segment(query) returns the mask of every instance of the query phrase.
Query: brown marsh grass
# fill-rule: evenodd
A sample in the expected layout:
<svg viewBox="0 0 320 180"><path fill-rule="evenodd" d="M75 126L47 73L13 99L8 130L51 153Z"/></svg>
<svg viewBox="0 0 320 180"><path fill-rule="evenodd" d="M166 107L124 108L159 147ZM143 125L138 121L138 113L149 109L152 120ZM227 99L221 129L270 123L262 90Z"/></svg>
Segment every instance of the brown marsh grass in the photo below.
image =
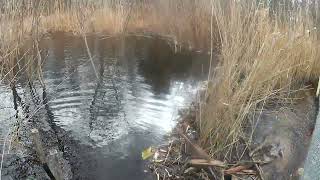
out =
<svg viewBox="0 0 320 180"><path fill-rule="evenodd" d="M312 5L305 4L296 7L293 13L274 13L270 15L273 6L255 3L259 1L189 0L161 0L155 1L147 0L133 1L117 0L73 2L69 1L25 0L18 1L6 0L1 2L0 21L0 54L2 79L9 74L14 78L13 67L18 63L17 56L25 54L29 51L38 51L37 43L43 34L58 31L70 32L76 34L99 33L113 35L127 33L151 33L169 37L178 44L183 44L208 51L214 49L219 56L218 66L213 68L209 77L207 96L201 104L201 114L198 119L201 138L203 145L212 156L229 159L232 149L238 145L243 138L250 144L250 138L245 135L243 129L253 121L248 116L254 113L252 117L258 117L262 109L279 104L294 103L294 93L305 88L306 82L316 81L320 74L319 45L317 38L316 22L318 18L317 11L310 12ZM32 47L23 48L27 41L32 42ZM39 61L39 56L30 56L30 58Z"/></svg>
<svg viewBox="0 0 320 180"><path fill-rule="evenodd" d="M11 78L15 73L5 71L10 70L16 63L15 57L19 54L24 54L25 51L36 51L35 46L41 37L51 32L63 31L78 34L98 33L106 35L114 35L126 33L137 33L141 34L148 33L156 34L166 36L177 44L182 44L190 46L194 48L203 49L207 47L210 38L208 31L210 20L208 13L206 4L207 0L201 0L196 2L193 0L170 0L160 1L138 0L129 1L123 0L79 1L60 0L56 1L38 0L23 0L19 1L5 0L1 2L0 17L0 46L1 74L11 74ZM34 42L32 46L22 48L28 41Z"/></svg>
<svg viewBox="0 0 320 180"><path fill-rule="evenodd" d="M254 130L254 120L259 118L259 114L265 109L283 106L295 102L297 93L307 88L308 82L316 82L320 74L319 44L316 29L308 14L309 12L304 9L298 10L294 18L284 22L279 15L274 18L270 17L269 9L261 5L260 7L253 3L243 3L240 1L230 1L226 9L218 2L214 3L214 9L221 34L221 47L219 64L214 73L210 78L206 101L203 106L200 126L201 132L201 139L212 155L229 160L235 156L232 152L239 144L243 144L244 142L251 143L251 137L244 133L244 129L249 126Z"/></svg>

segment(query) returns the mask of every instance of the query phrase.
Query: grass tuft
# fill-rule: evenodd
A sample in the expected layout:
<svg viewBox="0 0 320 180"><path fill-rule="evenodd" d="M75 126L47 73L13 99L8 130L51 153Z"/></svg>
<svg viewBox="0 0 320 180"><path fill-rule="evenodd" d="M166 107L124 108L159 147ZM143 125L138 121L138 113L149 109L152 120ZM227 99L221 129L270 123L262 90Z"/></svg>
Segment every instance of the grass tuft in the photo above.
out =
<svg viewBox="0 0 320 180"><path fill-rule="evenodd" d="M268 7L260 6L254 3L253 4L242 1L230 1L225 9L221 3L217 2L213 5L222 37L219 64L216 68L214 75L210 77L210 80L206 102L204 102L200 126L202 143L206 146L213 156L230 160L233 158L232 151L237 145L242 144L244 140L250 144L251 140L243 131L249 126L254 127L253 120L258 118L263 109L274 108L287 105L295 102L296 92L302 91L306 86L308 82L316 82L320 74L319 44L316 31L312 31L314 26L309 16L302 13L303 8L296 12L295 19L290 19L284 22L281 16L270 16Z"/></svg>

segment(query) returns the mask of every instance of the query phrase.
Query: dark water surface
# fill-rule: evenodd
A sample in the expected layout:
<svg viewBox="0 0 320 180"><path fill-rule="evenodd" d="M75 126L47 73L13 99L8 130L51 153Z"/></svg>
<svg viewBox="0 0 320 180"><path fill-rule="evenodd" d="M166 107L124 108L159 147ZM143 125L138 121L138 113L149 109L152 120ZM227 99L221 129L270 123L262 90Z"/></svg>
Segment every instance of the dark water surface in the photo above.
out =
<svg viewBox="0 0 320 180"><path fill-rule="evenodd" d="M151 179L145 171L145 162L141 160L141 152L144 148L162 143L166 134L170 132L176 123L175 119L178 117L178 109L188 105L196 91L199 82L206 77L208 66L207 58L203 55L182 50L175 53L175 48L165 41L155 37L150 38L133 36L122 38L111 38L92 36L87 38L92 58L91 63L86 47L82 38L62 33L58 33L44 39L41 43L44 52L47 56L42 69L44 82L48 96L50 109L54 123L69 133L72 138L78 142L77 161L73 167L75 179ZM1 118L1 122L6 122L4 117L14 115L10 87L0 86L1 107L5 108L10 105ZM18 83L17 87L18 91L23 91L23 86ZM1 114L5 110L0 110Z"/></svg>

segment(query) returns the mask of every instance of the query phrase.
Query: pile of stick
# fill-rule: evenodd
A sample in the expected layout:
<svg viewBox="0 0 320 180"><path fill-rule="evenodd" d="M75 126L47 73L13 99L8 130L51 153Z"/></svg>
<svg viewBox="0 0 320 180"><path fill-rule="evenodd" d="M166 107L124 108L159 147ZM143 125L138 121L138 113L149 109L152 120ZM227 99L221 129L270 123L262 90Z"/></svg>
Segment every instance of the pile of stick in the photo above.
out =
<svg viewBox="0 0 320 180"><path fill-rule="evenodd" d="M232 179L248 178L253 179L263 179L261 175L260 165L259 162L250 161L238 162L232 164L211 158L206 151L199 146L196 141L190 133L189 134L191 127L185 120L176 127L176 129L171 141L167 145L161 146L157 148L151 163L150 168L157 178L158 179L222 179L228 177Z"/></svg>

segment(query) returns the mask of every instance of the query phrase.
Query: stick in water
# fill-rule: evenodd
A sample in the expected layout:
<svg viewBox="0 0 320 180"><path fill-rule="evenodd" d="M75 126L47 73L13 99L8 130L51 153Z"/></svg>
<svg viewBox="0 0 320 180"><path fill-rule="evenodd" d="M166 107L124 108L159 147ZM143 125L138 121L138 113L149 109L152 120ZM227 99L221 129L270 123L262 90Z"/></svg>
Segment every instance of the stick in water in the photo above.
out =
<svg viewBox="0 0 320 180"><path fill-rule="evenodd" d="M320 91L320 76L319 78L318 85L316 95L318 98Z"/></svg>

